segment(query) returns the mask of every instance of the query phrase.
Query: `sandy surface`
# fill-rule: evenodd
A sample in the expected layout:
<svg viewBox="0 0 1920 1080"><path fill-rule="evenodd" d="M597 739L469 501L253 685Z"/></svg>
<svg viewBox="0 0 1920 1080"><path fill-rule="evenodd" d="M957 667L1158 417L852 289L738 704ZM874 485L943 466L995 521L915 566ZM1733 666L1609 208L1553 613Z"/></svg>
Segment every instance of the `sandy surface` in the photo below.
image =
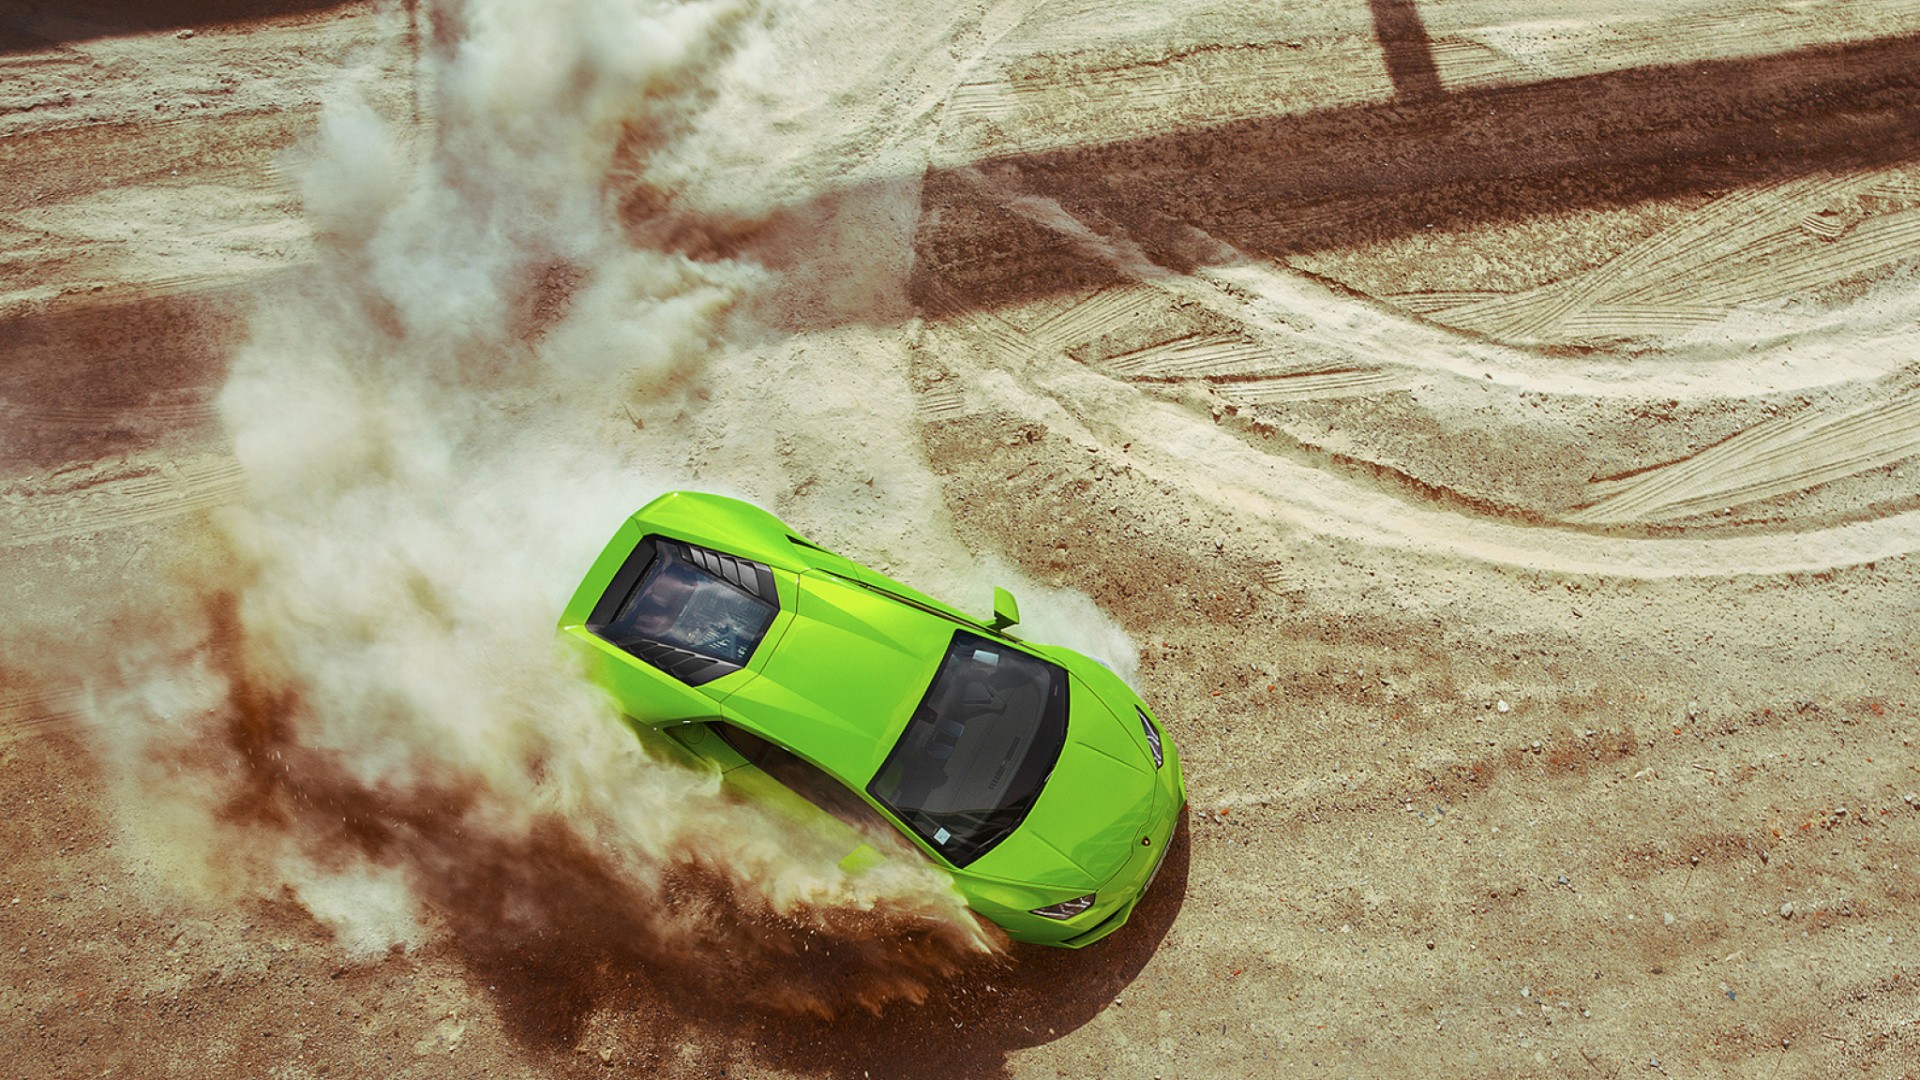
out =
<svg viewBox="0 0 1920 1080"><path fill-rule="evenodd" d="M1249 1076L1910 1076L1920 1071L1920 667L1920 366L1920 12L1895 0L1311 4L791 5L697 9L718 29L604 19L610 5L115 4L0 4L0 749L7 828L0 870L0 1038L18 1076L1244 1077ZM1033 631L1137 656L1138 682L1181 746L1193 808L1170 866L1125 931L1077 954L1019 947L932 977L895 936L755 907L754 881L813 879L741 844L685 854L710 813L663 807L660 837L631 836L610 779L555 803L551 745L500 772L409 712L544 684L512 662L459 669L462 654L537 641L614 519L669 484L748 495L828 545L976 607L992 580L1017 585ZM713 949L667 944L673 905L713 908ZM476 616L437 573L492 583ZM727 883L708 893L658 868L692 865ZM815 1014L753 989L814 987ZM543 79L546 57L576 56L575 79ZM635 915L619 866L653 887Z"/></svg>

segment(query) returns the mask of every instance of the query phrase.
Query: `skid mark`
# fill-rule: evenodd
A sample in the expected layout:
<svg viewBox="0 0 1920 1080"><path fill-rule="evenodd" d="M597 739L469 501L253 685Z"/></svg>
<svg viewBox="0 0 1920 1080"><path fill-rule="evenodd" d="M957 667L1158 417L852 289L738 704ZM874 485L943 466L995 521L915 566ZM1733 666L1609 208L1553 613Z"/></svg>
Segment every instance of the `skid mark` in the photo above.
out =
<svg viewBox="0 0 1920 1080"><path fill-rule="evenodd" d="M1534 77L1533 73L1510 57L1482 42L1459 38L1439 38L1430 43L1431 55L1442 82L1448 89L1480 88L1519 82Z"/></svg>
<svg viewBox="0 0 1920 1080"><path fill-rule="evenodd" d="M1680 333L1725 319L1732 310L1728 307L1703 304L1601 303L1582 311L1570 313L1561 324L1564 336L1571 339L1650 336Z"/></svg>
<svg viewBox="0 0 1920 1080"><path fill-rule="evenodd" d="M1035 345L1044 348L1063 348L1091 340L1126 325L1149 310L1167 305L1169 298L1163 291L1143 286L1129 286L1103 289L1034 327L1029 334Z"/></svg>
<svg viewBox="0 0 1920 1080"><path fill-rule="evenodd" d="M228 458L208 458L182 465L168 462L132 468L119 475L87 475L72 483L62 483L57 476L33 489L21 484L0 493L0 547L19 547L58 539L89 535L176 517L234 502L245 492L246 480L238 463Z"/></svg>
<svg viewBox="0 0 1920 1080"><path fill-rule="evenodd" d="M1383 295L1381 299L1414 314L1431 315L1449 310L1492 301L1508 294L1483 290L1448 290Z"/></svg>
<svg viewBox="0 0 1920 1080"><path fill-rule="evenodd" d="M291 260L234 260L246 264L220 273L142 275L143 267L107 262L65 280L38 279L13 289L0 277L0 319L58 316L100 307L134 304L188 294L213 300L243 298L278 277L292 265ZM13 253L0 250L0 258L10 258Z"/></svg>
<svg viewBox="0 0 1920 1080"><path fill-rule="evenodd" d="M1225 513L1274 526L1290 534L1335 537L1438 557L1557 572L1649 579L1811 572L1864 564L1920 550L1920 510L1826 528L1761 535L1630 538L1483 517L1409 498L1316 467L1262 451L1183 406L1132 391L1116 394L1114 378L1063 356L1037 357L1015 381L1037 380L1046 390L1028 390L1036 417L1059 405L1074 414L1082 404L1095 411L1078 417L1091 428L1112 433L1106 438L1129 443L1128 462L1146 478L1183 491ZM1868 428L1912 430L1920 418L1909 414L1861 418ZM952 322L943 325L962 340L975 339L972 327ZM960 378L977 381L982 372L962 372ZM1016 399L1001 391L998 399L1011 404ZM1846 437L1871 441L1871 432Z"/></svg>
<svg viewBox="0 0 1920 1080"><path fill-rule="evenodd" d="M1148 60L1074 69L1068 61L1032 72L1017 69L981 70L955 90L950 101L946 153L960 153L969 145L999 153L1024 152L1133 138L1175 129L1265 117L1275 101L1308 102L1318 109L1389 100L1393 92L1371 36L1355 36L1303 45L1263 44L1228 50L1205 49Z"/></svg>
<svg viewBox="0 0 1920 1080"><path fill-rule="evenodd" d="M1632 247L1582 275L1448 312L1447 323L1499 337L1523 340L1544 340L1558 337L1566 320L1607 300L1681 299L1671 293L1683 290L1681 282L1724 271L1731 264L1755 258L1777 248L1781 234L1799 234L1798 221L1865 183L1856 177L1818 177L1747 189L1721 198L1687 220Z"/></svg>
<svg viewBox="0 0 1920 1080"><path fill-rule="evenodd" d="M1201 269L1184 275L1141 259L1115 259L1110 265L1136 282L1220 316L1241 328L1248 338L1267 343L1273 355L1312 357L1293 369L1393 368L1519 390L1613 399L1656 396L1692 400L1747 392L1764 362L1764 383L1774 391L1786 392L1880 378L1905 365L1904 345L1915 335L1898 327L1879 332L1882 347L1874 350L1815 347L1736 362L1691 360L1651 363L1638 357L1620 361L1594 357L1576 368L1494 343L1466 340L1447 329L1409 321L1399 313L1362 306L1288 268L1243 251L1199 229L1186 226L1187 254ZM1033 197L1005 180L981 177L976 189L1017 215L1060 233L1089 250L1125 250L1127 237L1100 232L1071 217L1053 201ZM936 281L927 314L961 324L979 316L964 313L965 303ZM1018 333L1008 326L995 334Z"/></svg>
<svg viewBox="0 0 1920 1080"><path fill-rule="evenodd" d="M1030 357L1036 351L1026 333L999 316L983 310L968 316L965 321L965 331L984 350L1003 363L1016 364Z"/></svg>
<svg viewBox="0 0 1920 1080"><path fill-rule="evenodd" d="M8 423L87 428L110 427L172 427L200 425L211 422L216 417L216 407L212 401L157 403L121 406L58 406L0 399L0 420Z"/></svg>
<svg viewBox="0 0 1920 1080"><path fill-rule="evenodd" d="M1374 369L1306 373L1227 383L1219 387L1220 394L1230 399L1250 404L1262 404L1361 396L1399 388L1406 382L1398 372Z"/></svg>
<svg viewBox="0 0 1920 1080"><path fill-rule="evenodd" d="M1013 87L1002 77L996 74L992 76L977 76L958 85L949 99L947 107L952 118L961 122L980 119L990 119L1019 109L1020 99Z"/></svg>
<svg viewBox="0 0 1920 1080"><path fill-rule="evenodd" d="M1109 358L1098 365L1126 378L1157 380L1270 374L1276 366L1270 349L1235 335L1207 335L1185 337Z"/></svg>
<svg viewBox="0 0 1920 1080"><path fill-rule="evenodd" d="M1403 385L1403 374L1376 368L1306 371L1286 371L1265 346L1230 335L1186 337L1115 357L1096 365L1131 381L1169 381L1183 379L1205 379L1219 383L1219 393L1232 400L1252 404L1357 396Z"/></svg>
<svg viewBox="0 0 1920 1080"><path fill-rule="evenodd" d="M14 692L0 693L0 746L26 739L40 737L73 728L80 714L79 691L71 689L36 692Z"/></svg>
<svg viewBox="0 0 1920 1080"><path fill-rule="evenodd" d="M1860 410L1812 410L1760 424L1688 459L1621 479L1594 483L1590 489L1601 500L1569 517L1570 521L1589 525L1669 520L1794 492L1904 459L1920 452L1920 395L1910 394Z"/></svg>
<svg viewBox="0 0 1920 1080"><path fill-rule="evenodd" d="M1869 174L1801 179L1753 188L1723 197L1694 216L1581 275L1519 293L1442 303L1450 294L1438 293L1393 297L1392 301L1449 325L1512 340L1569 341L1678 332L1722 318L1733 307L1799 294L1920 259L1920 208L1909 207L1870 215L1853 208L1862 198L1911 203L1915 183L1905 175Z"/></svg>
<svg viewBox="0 0 1920 1080"><path fill-rule="evenodd" d="M1700 302L1734 304L1783 296L1860 276L1920 258L1920 210L1870 217L1830 242L1815 243L1783 265L1755 263L1741 268L1741 272L1716 281L1702 282L1697 295Z"/></svg>
<svg viewBox="0 0 1920 1080"><path fill-rule="evenodd" d="M963 391L955 389L933 391L922 395L917 403L917 407L923 418L932 421L954 419L967 414L967 398Z"/></svg>

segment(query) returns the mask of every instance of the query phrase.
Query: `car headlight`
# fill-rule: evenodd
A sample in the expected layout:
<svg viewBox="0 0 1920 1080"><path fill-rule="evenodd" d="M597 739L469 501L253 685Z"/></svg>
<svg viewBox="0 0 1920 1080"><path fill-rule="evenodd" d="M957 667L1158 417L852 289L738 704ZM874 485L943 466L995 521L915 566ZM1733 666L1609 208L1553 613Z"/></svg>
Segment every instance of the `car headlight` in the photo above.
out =
<svg viewBox="0 0 1920 1080"><path fill-rule="evenodd" d="M1142 709L1136 704L1136 712L1140 719L1147 738L1156 769L1163 767L1164 755L1161 737L1157 728Z"/></svg>
<svg viewBox="0 0 1920 1080"><path fill-rule="evenodd" d="M1097 894L1090 893L1085 895L1056 904L1032 910L1031 914L1055 920L1067 920L1085 911L1093 905Z"/></svg>

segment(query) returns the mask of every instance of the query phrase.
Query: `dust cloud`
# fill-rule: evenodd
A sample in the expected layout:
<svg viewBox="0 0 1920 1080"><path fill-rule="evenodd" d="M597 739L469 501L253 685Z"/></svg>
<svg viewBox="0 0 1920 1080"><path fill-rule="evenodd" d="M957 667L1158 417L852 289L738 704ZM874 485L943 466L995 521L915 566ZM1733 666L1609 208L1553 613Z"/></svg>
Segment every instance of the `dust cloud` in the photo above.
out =
<svg viewBox="0 0 1920 1080"><path fill-rule="evenodd" d="M148 644L122 654L121 690L97 690L89 712L125 783L128 827L171 876L215 893L290 896L332 929L337 947L362 958L451 939L505 997L523 996L564 1041L614 972L639 970L782 1011L825 1013L924 997L931 980L994 957L1003 941L973 918L946 877L912 857L851 877L836 867L840 852L794 823L726 797L715 779L656 759L556 649L552 629L560 603L618 521L656 492L691 479L621 439L605 403L643 399L665 414L693 396L702 364L760 333L750 312L771 272L743 259L696 259L634 244L631 192L660 191L672 137L698 110L714 67L765 29L753 5L477 0L385 16L431 20L419 74L424 125L392 125L344 85L314 141L288 162L318 242L318 261L260 303L218 403L250 496L215 519L213 553L181 566L177 604L120 616L119 637Z"/></svg>

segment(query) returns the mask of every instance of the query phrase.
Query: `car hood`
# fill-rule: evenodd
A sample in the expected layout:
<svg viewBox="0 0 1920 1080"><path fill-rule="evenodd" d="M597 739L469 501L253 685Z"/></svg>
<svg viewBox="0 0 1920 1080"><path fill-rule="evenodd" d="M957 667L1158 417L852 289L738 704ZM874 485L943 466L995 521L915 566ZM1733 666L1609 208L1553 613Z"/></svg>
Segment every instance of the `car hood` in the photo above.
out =
<svg viewBox="0 0 1920 1080"><path fill-rule="evenodd" d="M1155 798L1154 767L1140 737L1083 680L1071 673L1068 733L1058 763L1024 821L1014 832L969 866L966 873L1052 888L1097 890L1124 867L1150 818Z"/></svg>

